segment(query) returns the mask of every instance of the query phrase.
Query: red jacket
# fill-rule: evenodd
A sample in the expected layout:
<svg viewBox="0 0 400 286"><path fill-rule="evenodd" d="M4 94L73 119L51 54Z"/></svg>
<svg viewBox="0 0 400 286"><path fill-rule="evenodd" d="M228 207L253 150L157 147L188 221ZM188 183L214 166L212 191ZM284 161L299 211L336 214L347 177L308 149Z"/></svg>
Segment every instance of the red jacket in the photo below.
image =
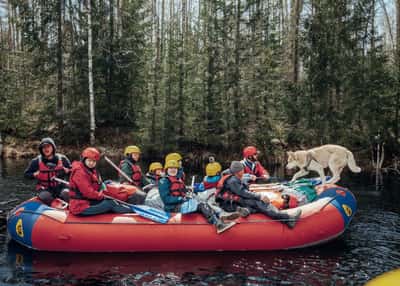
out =
<svg viewBox="0 0 400 286"><path fill-rule="evenodd" d="M72 170L69 182L70 184L70 196L69 209L72 214L79 214L90 206L90 201L100 201L104 199L103 192L99 190L101 183L99 176L96 170L91 170L86 167L83 163L79 161L72 162Z"/></svg>

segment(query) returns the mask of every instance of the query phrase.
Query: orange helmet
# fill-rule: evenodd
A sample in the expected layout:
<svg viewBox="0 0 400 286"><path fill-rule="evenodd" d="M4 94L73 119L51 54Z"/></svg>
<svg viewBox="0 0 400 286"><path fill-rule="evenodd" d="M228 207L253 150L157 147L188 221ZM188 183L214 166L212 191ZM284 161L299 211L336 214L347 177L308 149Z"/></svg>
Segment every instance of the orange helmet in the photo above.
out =
<svg viewBox="0 0 400 286"><path fill-rule="evenodd" d="M252 146L248 146L243 149L243 157L246 158L250 156L253 156L259 153L259 152L256 147Z"/></svg>
<svg viewBox="0 0 400 286"><path fill-rule="evenodd" d="M96 148L92 147L87 147L89 148L84 149L82 153L81 152L81 157L84 158L88 158L97 161L100 159L100 153Z"/></svg>

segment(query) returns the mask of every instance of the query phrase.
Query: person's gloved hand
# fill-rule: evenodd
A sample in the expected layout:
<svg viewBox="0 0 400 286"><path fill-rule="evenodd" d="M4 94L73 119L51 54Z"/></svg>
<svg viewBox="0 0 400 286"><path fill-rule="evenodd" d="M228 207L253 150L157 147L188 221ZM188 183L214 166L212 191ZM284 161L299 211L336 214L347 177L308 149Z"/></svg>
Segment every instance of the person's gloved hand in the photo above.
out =
<svg viewBox="0 0 400 286"><path fill-rule="evenodd" d="M185 199L192 199L193 197L193 192L190 190L188 190L185 195Z"/></svg>
<svg viewBox="0 0 400 286"><path fill-rule="evenodd" d="M242 179L241 179L244 184L249 184L250 181L254 181L256 178L256 176L246 173L244 175L243 173Z"/></svg>
<svg viewBox="0 0 400 286"><path fill-rule="evenodd" d="M194 186L194 192L201 192L205 191L205 188L203 183L195 183Z"/></svg>
<svg viewBox="0 0 400 286"><path fill-rule="evenodd" d="M154 184L149 184L145 186L142 188L143 191L147 193L148 192L156 185Z"/></svg>
<svg viewBox="0 0 400 286"><path fill-rule="evenodd" d="M99 191L103 191L107 189L106 186L107 185L103 182L102 182L99 188Z"/></svg>

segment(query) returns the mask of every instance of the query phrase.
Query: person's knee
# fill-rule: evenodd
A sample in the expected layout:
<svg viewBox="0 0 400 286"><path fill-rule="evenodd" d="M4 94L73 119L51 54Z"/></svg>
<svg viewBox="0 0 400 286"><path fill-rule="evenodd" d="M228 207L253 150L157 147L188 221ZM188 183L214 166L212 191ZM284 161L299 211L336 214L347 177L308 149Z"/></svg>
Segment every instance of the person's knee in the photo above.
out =
<svg viewBox="0 0 400 286"><path fill-rule="evenodd" d="M48 191L41 191L38 195L39 199L44 203L48 205L52 204L51 203L54 199L53 195Z"/></svg>
<svg viewBox="0 0 400 286"><path fill-rule="evenodd" d="M60 193L60 198L65 201L68 202L69 202L69 193L68 189L63 189Z"/></svg>
<svg viewBox="0 0 400 286"><path fill-rule="evenodd" d="M146 197L146 193L143 192L138 190L132 195L128 197L128 203L133 204L144 204L145 199Z"/></svg>

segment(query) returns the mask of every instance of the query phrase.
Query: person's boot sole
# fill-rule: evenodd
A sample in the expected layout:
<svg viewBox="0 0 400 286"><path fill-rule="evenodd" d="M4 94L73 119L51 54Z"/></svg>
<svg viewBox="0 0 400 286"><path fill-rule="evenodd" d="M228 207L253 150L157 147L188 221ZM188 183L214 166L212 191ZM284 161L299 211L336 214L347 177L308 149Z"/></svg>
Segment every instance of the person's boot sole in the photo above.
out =
<svg viewBox="0 0 400 286"><path fill-rule="evenodd" d="M224 213L219 216L219 217L224 223L228 223L229 221L234 220L240 217L240 213L238 212L233 212L231 213Z"/></svg>
<svg viewBox="0 0 400 286"><path fill-rule="evenodd" d="M293 218L292 218L286 223L289 228L292 229L294 228L298 220L301 215L302 211L300 209Z"/></svg>
<svg viewBox="0 0 400 286"><path fill-rule="evenodd" d="M217 234L219 234L229 229L235 225L237 223L233 221L230 222L223 225L225 226L220 229L217 229Z"/></svg>

